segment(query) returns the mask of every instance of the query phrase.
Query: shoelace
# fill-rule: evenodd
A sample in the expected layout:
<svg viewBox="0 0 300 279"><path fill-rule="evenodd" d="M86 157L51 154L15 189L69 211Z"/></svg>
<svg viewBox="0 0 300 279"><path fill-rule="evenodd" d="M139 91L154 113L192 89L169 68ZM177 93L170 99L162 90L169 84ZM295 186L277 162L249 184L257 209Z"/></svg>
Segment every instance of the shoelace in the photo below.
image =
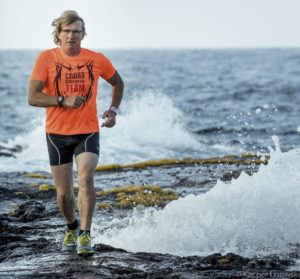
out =
<svg viewBox="0 0 300 279"><path fill-rule="evenodd" d="M88 245L90 240L90 239L89 235L81 235L79 238L80 245Z"/></svg>
<svg viewBox="0 0 300 279"><path fill-rule="evenodd" d="M75 242L75 238L74 233L70 232L67 232L66 235L65 239L65 243L71 244Z"/></svg>

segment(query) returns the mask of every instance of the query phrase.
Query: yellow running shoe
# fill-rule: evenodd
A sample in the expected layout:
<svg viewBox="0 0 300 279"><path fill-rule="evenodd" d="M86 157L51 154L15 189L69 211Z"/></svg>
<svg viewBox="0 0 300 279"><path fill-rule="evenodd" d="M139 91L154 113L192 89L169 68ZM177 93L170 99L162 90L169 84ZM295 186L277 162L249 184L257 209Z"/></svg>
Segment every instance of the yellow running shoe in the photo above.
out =
<svg viewBox="0 0 300 279"><path fill-rule="evenodd" d="M65 236L62 246L62 251L76 251L77 244L77 240L79 232L79 230L80 226L78 220L78 225L77 229L73 230L68 229L68 227L66 227Z"/></svg>
<svg viewBox="0 0 300 279"><path fill-rule="evenodd" d="M93 249L91 245L91 239L90 235L86 232L84 231L83 233L78 236L77 241L77 253L80 255L86 255L93 254Z"/></svg>

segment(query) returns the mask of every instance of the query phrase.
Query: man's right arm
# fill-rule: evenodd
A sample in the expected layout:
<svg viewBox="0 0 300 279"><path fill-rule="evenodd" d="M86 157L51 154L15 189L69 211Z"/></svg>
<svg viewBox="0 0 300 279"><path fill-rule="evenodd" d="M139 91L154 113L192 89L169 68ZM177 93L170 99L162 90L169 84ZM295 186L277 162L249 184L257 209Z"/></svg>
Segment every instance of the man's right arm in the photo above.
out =
<svg viewBox="0 0 300 279"><path fill-rule="evenodd" d="M30 80L28 94L28 104L32 106L45 107L58 107L57 96L53 96L46 94L45 95L42 91L44 86L44 82L39 80ZM63 101L63 106L71 108L77 108L81 106L86 101L84 97L80 96L72 96L68 97L65 97Z"/></svg>
<svg viewBox="0 0 300 279"><path fill-rule="evenodd" d="M42 91L44 86L44 82L43 81L35 80L30 80L28 94L28 104L32 106L45 107L58 106L57 99L57 98L58 97L45 94Z"/></svg>

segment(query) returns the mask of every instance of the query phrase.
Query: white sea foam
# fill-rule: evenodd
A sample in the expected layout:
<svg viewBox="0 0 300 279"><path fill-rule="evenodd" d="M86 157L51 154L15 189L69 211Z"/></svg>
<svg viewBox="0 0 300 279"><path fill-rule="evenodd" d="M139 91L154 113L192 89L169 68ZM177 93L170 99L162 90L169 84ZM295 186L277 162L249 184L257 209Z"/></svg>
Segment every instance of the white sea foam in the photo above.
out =
<svg viewBox="0 0 300 279"><path fill-rule="evenodd" d="M7 158L3 157L0 157L0 171L10 172L11 171L50 171L48 155L46 143L46 139L44 129L44 118L40 118L35 120L36 126L28 133L23 135L19 135L5 143L0 143L3 146L7 148L13 148L19 145L23 150L19 153L15 153L15 158L11 157Z"/></svg>
<svg viewBox="0 0 300 279"><path fill-rule="evenodd" d="M184 157L190 156L195 157L201 157L205 150L205 146L199 143L188 130L184 121L184 114L177 108L176 108L170 98L162 94L148 91L138 95L133 95L130 101L125 100L122 104L122 113L117 116L117 124L113 129L106 128L102 128L100 134L100 155L99 164L103 165L112 163L123 164L133 163L153 159ZM0 171L50 171L49 162L44 129L44 124L45 120L42 118L35 120L35 128L28 133L23 135L19 135L7 143L0 143L0 145L10 148L12 148L18 145L22 147L22 152L14 154L17 158L12 158L0 157Z"/></svg>
<svg viewBox="0 0 300 279"><path fill-rule="evenodd" d="M237 179L228 184L218 181L215 187L205 194L197 195L190 195L171 202L162 211L151 208L146 209L142 215L138 210L129 218L127 226L122 228L116 224L112 228L96 238L94 242L101 242L135 252L139 251L169 253L183 256L192 255L205 255L217 252L225 253L232 252L247 256L262 254L285 253L289 244L299 242L300 220L300 149L295 149L285 153L280 152L278 140L275 136L273 140L276 147L275 151L270 147L271 158L268 165L261 165L259 171L251 176L244 173ZM96 226L94 235L99 235L100 228Z"/></svg>
<svg viewBox="0 0 300 279"><path fill-rule="evenodd" d="M132 163L145 160L154 159L159 159L169 157L178 157L191 156L191 154L203 153L205 150L205 146L201 144L189 133L184 120L184 115L179 109L175 107L171 99L164 95L150 91L146 91L141 94L133 96L131 100L122 105L122 114L117 117L117 125L112 129L103 129L101 136L101 153L100 164L111 163Z"/></svg>

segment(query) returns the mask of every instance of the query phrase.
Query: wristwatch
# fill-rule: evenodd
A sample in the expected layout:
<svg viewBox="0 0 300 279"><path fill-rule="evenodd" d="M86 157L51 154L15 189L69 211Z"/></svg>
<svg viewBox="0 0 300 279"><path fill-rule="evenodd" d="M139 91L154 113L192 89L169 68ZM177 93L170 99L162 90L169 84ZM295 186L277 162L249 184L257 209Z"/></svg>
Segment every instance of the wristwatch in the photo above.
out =
<svg viewBox="0 0 300 279"><path fill-rule="evenodd" d="M112 106L110 106L109 110L112 110L117 116L118 110L116 107Z"/></svg>
<svg viewBox="0 0 300 279"><path fill-rule="evenodd" d="M57 102L59 107L63 107L64 96L63 98L63 96L59 96L57 99Z"/></svg>

